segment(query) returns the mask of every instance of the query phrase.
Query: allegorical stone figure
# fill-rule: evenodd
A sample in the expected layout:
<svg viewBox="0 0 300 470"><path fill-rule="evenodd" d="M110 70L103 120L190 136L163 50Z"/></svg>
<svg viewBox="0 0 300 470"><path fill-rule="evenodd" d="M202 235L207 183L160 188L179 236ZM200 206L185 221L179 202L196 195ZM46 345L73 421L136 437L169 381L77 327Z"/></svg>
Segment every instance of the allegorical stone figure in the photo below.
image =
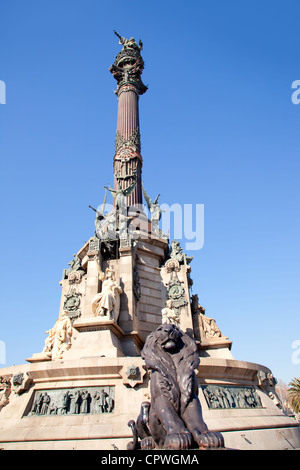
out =
<svg viewBox="0 0 300 470"><path fill-rule="evenodd" d="M68 316L66 311L62 311L61 316L57 320L53 328L46 332L48 336L45 341L45 345L42 354L48 355L53 360L62 359L63 353L71 347L71 341L73 334L73 329L71 321Z"/></svg>
<svg viewBox="0 0 300 470"><path fill-rule="evenodd" d="M211 338L220 337L223 335L222 334L216 323L215 319L208 317L204 314L200 314L202 322L203 330L204 334L206 338Z"/></svg>
<svg viewBox="0 0 300 470"><path fill-rule="evenodd" d="M157 196L153 202L152 201L146 192L144 186L142 186L143 193L150 213L151 215L151 223L153 232L159 235L160 234L159 229L159 223L161 219L162 214L162 210L159 205L158 201L160 194Z"/></svg>
<svg viewBox="0 0 300 470"><path fill-rule="evenodd" d="M180 264L190 264L193 259L193 257L189 257L184 253L183 252L182 248L177 240L173 240L171 243L170 248L170 258L173 259L177 260Z"/></svg>
<svg viewBox="0 0 300 470"><path fill-rule="evenodd" d="M139 47L137 44L134 38L132 37L128 39L120 35L114 30L115 35L119 38L119 44L123 45L125 49L126 48L131 48L139 50L142 50L143 46L143 45L140 39L139 42Z"/></svg>
<svg viewBox="0 0 300 470"><path fill-rule="evenodd" d="M67 264L70 266L68 269L64 269L63 274L63 279L67 279L72 272L80 271L82 274L86 272L82 269L81 260L77 254L74 254L73 256L73 260Z"/></svg>
<svg viewBox="0 0 300 470"><path fill-rule="evenodd" d="M107 188L105 188L105 191L104 200L100 211L89 205L89 209L90 207L95 213L96 211L95 226L97 236L101 239L102 237L102 222L105 218L104 214L105 210L106 201L107 193Z"/></svg>
<svg viewBox="0 0 300 470"><path fill-rule="evenodd" d="M173 307L173 303L170 299L166 301L166 306L163 310L162 308L162 323L172 324L176 324L174 325L178 326L180 325L180 318L178 314L175 309L171 308Z"/></svg>
<svg viewBox="0 0 300 470"><path fill-rule="evenodd" d="M110 187L104 187L110 191L115 201L115 206L118 211L124 214L127 208L126 203L126 197L130 196L131 192L132 193L136 186L136 182L133 182L130 186L126 188L122 188L120 183L118 183L118 188L114 189Z"/></svg>
<svg viewBox="0 0 300 470"><path fill-rule="evenodd" d="M107 316L109 320L114 320L117 322L119 314L120 304L120 295L122 292L122 288L116 283L114 270L110 268L106 269L105 273L102 272L98 264L98 270L99 278L102 283L102 288L100 293L96 294L92 301L92 310L95 316Z"/></svg>

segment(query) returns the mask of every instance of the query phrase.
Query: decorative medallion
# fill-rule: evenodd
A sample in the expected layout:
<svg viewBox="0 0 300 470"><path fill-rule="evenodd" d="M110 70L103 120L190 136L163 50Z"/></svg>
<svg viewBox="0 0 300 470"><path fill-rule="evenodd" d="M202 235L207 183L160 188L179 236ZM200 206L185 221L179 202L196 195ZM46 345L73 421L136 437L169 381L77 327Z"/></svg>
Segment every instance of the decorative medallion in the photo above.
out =
<svg viewBox="0 0 300 470"><path fill-rule="evenodd" d="M19 373L14 374L11 380L12 390L17 394L22 394L23 392L28 390L32 382L32 380L29 376L27 372L23 373L19 372Z"/></svg>
<svg viewBox="0 0 300 470"><path fill-rule="evenodd" d="M71 287L69 291L65 296L65 298L63 306L63 310L66 311L68 316L72 321L81 316L81 312L79 308L81 301L80 296L81 298L82 294L75 291L75 290L76 289Z"/></svg>
<svg viewBox="0 0 300 470"><path fill-rule="evenodd" d="M138 366L133 366L135 365L128 367L127 370L126 375L128 379L134 379L136 380L140 378L140 370Z"/></svg>

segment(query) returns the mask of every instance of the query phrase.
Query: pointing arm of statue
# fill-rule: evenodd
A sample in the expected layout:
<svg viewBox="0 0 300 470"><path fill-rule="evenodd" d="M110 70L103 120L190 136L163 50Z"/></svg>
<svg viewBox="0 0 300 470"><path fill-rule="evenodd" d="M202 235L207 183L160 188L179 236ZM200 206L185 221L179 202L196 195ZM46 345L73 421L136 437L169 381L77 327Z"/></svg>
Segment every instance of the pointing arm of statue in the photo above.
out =
<svg viewBox="0 0 300 470"><path fill-rule="evenodd" d="M120 42L119 43L123 45L125 44L127 40L125 40L127 39L121 36L114 30L115 35L118 37Z"/></svg>
<svg viewBox="0 0 300 470"><path fill-rule="evenodd" d="M158 195L154 201L153 205L154 204L157 204L158 202L158 200L160 196L160 194L158 194Z"/></svg>
<svg viewBox="0 0 300 470"><path fill-rule="evenodd" d="M121 40L122 39L120 35L114 30L113 29L114 34Z"/></svg>
<svg viewBox="0 0 300 470"><path fill-rule="evenodd" d="M96 211L98 210L93 207L89 205L89 208L93 209L92 210L98 214L100 212Z"/></svg>
<svg viewBox="0 0 300 470"><path fill-rule="evenodd" d="M115 198L116 196L116 192L113 188L105 186L104 187L105 189L110 191L113 197Z"/></svg>

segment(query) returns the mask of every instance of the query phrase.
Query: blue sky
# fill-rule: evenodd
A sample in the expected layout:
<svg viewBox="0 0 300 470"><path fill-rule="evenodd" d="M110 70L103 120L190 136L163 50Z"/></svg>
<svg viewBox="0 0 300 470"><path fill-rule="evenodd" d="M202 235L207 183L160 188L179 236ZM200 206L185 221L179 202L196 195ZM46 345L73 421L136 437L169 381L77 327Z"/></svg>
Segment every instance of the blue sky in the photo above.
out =
<svg viewBox="0 0 300 470"><path fill-rule="evenodd" d="M300 366L292 361L292 343L300 339L299 316L299 279L300 254L299 193L300 107L291 103L292 81L300 79L299 52L299 1L226 1L218 0L105 2L101 0L26 0L1 3L1 56L0 79L6 83L6 105L0 105L1 205L1 316L0 339L6 343L6 365L19 364L43 347L47 329L53 326L58 314L60 301L60 281L63 269L94 231L94 215L87 205L97 206L103 199L103 186L113 182L112 164L117 114L116 84L108 69L120 49L112 29L127 37L141 38L144 44L143 56L145 63L143 80L150 88L140 99L140 112L144 182L149 195L161 194L161 203L204 204L204 247L195 253L192 264L193 292L197 294L208 315L215 318L220 328L233 342L232 353L236 359L259 363L270 367L276 377L287 382L299 374Z"/></svg>

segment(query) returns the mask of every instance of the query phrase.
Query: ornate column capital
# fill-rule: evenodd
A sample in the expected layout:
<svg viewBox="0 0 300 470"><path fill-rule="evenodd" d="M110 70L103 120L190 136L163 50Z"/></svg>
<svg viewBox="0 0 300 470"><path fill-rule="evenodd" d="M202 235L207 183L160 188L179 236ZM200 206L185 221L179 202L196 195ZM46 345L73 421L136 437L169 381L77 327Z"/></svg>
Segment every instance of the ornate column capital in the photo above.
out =
<svg viewBox="0 0 300 470"><path fill-rule="evenodd" d="M137 44L134 38L127 39L118 35L115 31L115 33L120 39L119 43L123 45L123 47L116 57L115 62L110 66L109 70L117 81L117 89L115 92L119 98L121 92L133 91L138 95L144 94L147 90L147 86L145 86L141 79L141 75L144 68L144 62L140 53L142 49L142 45L141 41Z"/></svg>

